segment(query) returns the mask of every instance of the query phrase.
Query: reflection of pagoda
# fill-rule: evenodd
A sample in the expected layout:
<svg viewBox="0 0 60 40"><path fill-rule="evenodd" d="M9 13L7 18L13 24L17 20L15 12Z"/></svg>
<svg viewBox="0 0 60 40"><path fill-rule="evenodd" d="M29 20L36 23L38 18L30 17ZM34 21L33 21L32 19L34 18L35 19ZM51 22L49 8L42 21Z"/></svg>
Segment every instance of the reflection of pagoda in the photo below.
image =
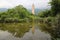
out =
<svg viewBox="0 0 60 40"><path fill-rule="evenodd" d="M34 16L33 16L32 23L32 32L34 35L35 30L34 23ZM34 4L32 4L32 14L34 15L35 14L34 10L35 12L34 8Z"/></svg>
<svg viewBox="0 0 60 40"><path fill-rule="evenodd" d="M35 14L34 11L34 4L32 4L32 14L34 15Z"/></svg>

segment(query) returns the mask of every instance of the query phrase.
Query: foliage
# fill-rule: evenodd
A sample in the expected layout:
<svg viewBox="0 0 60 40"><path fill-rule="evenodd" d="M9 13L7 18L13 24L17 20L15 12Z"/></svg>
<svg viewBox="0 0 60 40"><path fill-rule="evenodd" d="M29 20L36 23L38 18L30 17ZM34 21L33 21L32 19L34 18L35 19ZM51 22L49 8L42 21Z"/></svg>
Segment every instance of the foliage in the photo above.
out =
<svg viewBox="0 0 60 40"><path fill-rule="evenodd" d="M57 16L55 15L60 14L60 0L51 0L50 5L51 3L51 9L50 10L46 10L41 12L39 12L38 16L43 17L53 16Z"/></svg>
<svg viewBox="0 0 60 40"><path fill-rule="evenodd" d="M45 18L43 23L40 24L40 29L50 34L52 39L53 40L57 40L57 38L60 38L60 14L59 14L55 17L49 17Z"/></svg>
<svg viewBox="0 0 60 40"><path fill-rule="evenodd" d="M57 38L60 38L60 0L52 0L51 3L51 10L48 10L44 12L44 11L38 14L38 16L43 17L45 19L43 20L44 22L40 24L42 30L43 30L47 32L51 35L52 40L57 40Z"/></svg>
<svg viewBox="0 0 60 40"><path fill-rule="evenodd" d="M8 32L12 34L16 37L20 37L19 38L24 36L25 33L29 31L30 27L29 29L29 24L23 23L24 24L20 23L0 23L0 30L7 31L8 29ZM9 26L8 27L8 25L9 25Z"/></svg>
<svg viewBox="0 0 60 40"><path fill-rule="evenodd" d="M60 0L52 0L51 3L51 12L52 16L55 16L60 13Z"/></svg>
<svg viewBox="0 0 60 40"><path fill-rule="evenodd" d="M19 19L24 19L29 17L31 15L26 8L25 8L21 5L17 6L13 8L9 9L8 10L4 12L0 12L0 22L19 22L21 20Z"/></svg>
<svg viewBox="0 0 60 40"><path fill-rule="evenodd" d="M38 13L38 16L41 17L47 17L51 15L51 11L49 10L44 10L46 11L42 11Z"/></svg>

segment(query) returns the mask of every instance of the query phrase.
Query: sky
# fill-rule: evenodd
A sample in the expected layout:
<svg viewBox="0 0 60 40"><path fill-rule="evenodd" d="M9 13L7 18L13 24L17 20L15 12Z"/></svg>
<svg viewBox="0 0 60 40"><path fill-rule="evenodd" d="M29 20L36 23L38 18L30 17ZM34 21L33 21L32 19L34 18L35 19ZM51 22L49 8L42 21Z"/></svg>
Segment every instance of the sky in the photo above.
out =
<svg viewBox="0 0 60 40"><path fill-rule="evenodd" d="M18 5L22 5L28 9L30 9L32 6L33 3L35 6L35 8L49 8L50 7L48 3L50 1L48 0L0 0L0 8L12 8Z"/></svg>

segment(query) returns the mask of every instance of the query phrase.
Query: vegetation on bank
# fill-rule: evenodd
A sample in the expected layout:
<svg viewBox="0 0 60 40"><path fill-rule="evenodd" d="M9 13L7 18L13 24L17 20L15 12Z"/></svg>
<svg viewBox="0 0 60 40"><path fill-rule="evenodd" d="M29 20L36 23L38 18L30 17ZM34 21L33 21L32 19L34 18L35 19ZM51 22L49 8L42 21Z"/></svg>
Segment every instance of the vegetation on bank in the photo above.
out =
<svg viewBox="0 0 60 40"><path fill-rule="evenodd" d="M30 20L30 22L34 19L39 20L43 18L44 20L44 18L53 17L57 17L55 16L60 15L60 7L59 9L60 5L60 1L58 0L53 0L49 3L51 4L51 9L39 12L38 15L34 15L30 12L24 7L21 5L19 5L13 8L9 9L8 10L4 12L0 12L0 22L29 22Z"/></svg>
<svg viewBox="0 0 60 40"><path fill-rule="evenodd" d="M32 20L33 15L25 8L21 5L17 6L13 8L9 9L8 10L4 12L0 12L0 22L22 22L23 21L24 22L28 20L30 21L31 18Z"/></svg>
<svg viewBox="0 0 60 40"><path fill-rule="evenodd" d="M24 23L0 23L0 30L7 31L16 37L23 37L25 33L29 31L30 30L30 26L29 28L30 24Z"/></svg>
<svg viewBox="0 0 60 40"><path fill-rule="evenodd" d="M38 16L42 18L43 18L43 22L40 22L40 27L41 25L40 29L42 29L42 30L47 32L51 35L51 39L54 40L58 40L60 37L60 0L51 0L50 5L51 3L51 9L50 10L46 10L39 13Z"/></svg>

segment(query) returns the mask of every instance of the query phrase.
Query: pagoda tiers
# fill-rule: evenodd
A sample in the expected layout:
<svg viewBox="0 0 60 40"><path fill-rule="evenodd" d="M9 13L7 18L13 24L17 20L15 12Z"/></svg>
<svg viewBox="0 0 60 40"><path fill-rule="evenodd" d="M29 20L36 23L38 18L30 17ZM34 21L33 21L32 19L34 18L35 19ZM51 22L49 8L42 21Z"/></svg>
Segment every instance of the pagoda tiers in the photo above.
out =
<svg viewBox="0 0 60 40"><path fill-rule="evenodd" d="M35 12L34 8L35 8L33 3L32 5L32 12L33 16L35 13L34 10Z"/></svg>

